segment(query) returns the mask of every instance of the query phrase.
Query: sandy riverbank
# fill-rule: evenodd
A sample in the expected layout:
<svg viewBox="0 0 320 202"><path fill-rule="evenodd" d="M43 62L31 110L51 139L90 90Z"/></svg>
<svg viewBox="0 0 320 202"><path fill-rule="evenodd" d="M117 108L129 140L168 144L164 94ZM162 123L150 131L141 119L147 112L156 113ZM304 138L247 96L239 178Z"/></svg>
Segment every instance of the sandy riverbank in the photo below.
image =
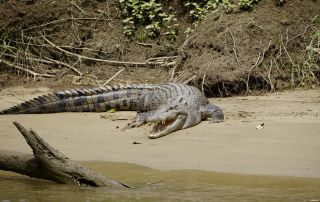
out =
<svg viewBox="0 0 320 202"><path fill-rule="evenodd" d="M195 169L211 171L247 174L292 176L320 178L320 90L298 90L293 92L284 92L261 96L236 97L210 100L223 108L226 114L226 121L218 124L211 124L204 122L192 128L176 132L160 139L150 140L147 136L152 127L147 125L140 128L121 130L136 114L132 112L102 113L71 113L28 115L6 115L0 116L0 149L12 150L24 152L32 152L11 122L18 121L26 127L30 127L37 131L42 138L73 160L86 161L94 160L103 161L125 162L143 165L162 170L181 169ZM27 89L20 87L15 87L0 90L0 110L18 103L23 99L31 98L50 91L46 88L39 88ZM265 122L265 127L261 130L257 130L256 126ZM100 118L101 114L108 118ZM142 144L132 144L137 142Z"/></svg>

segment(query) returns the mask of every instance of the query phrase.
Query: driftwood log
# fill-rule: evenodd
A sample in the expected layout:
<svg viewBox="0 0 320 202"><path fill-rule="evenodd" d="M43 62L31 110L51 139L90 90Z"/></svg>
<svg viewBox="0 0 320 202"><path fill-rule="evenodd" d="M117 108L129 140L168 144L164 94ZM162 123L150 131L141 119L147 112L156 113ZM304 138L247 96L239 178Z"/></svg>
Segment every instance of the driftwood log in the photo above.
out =
<svg viewBox="0 0 320 202"><path fill-rule="evenodd" d="M34 155L4 150L0 150L0 170L10 171L36 178L43 179L65 184L71 184L79 186L111 187L130 188L129 186L113 180L108 179L104 176L94 171L84 167L74 162L44 141L36 132L31 129L29 131L17 122L13 122L13 123L24 137L30 147L31 147Z"/></svg>

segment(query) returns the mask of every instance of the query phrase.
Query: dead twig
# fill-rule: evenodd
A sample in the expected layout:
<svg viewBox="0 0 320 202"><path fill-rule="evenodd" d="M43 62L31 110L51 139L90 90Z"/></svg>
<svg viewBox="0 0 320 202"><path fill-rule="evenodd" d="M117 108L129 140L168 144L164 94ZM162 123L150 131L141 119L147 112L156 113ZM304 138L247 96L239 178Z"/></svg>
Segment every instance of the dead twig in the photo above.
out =
<svg viewBox="0 0 320 202"><path fill-rule="evenodd" d="M26 60L40 62L46 64L57 64L68 67L70 69L76 73L80 76L83 76L83 74L78 70L72 66L66 63L60 62L62 61L55 60L51 58L45 56L41 56L44 58L36 58L25 56L25 58ZM17 56L11 54L7 54L5 53L2 55L13 58L17 58Z"/></svg>
<svg viewBox="0 0 320 202"><path fill-rule="evenodd" d="M148 47L153 47L154 45L155 44L146 43L136 42L136 44Z"/></svg>
<svg viewBox="0 0 320 202"><path fill-rule="evenodd" d="M172 66L176 64L176 63L175 59L176 60L178 56L163 56L165 57L161 57L151 58L145 61L148 63L152 63L159 64L161 66Z"/></svg>
<svg viewBox="0 0 320 202"><path fill-rule="evenodd" d="M148 62L162 62L168 60L173 60L177 58L179 56L162 56L164 57L159 57L151 58L145 61Z"/></svg>
<svg viewBox="0 0 320 202"><path fill-rule="evenodd" d="M207 66L204 72L205 72L203 75L201 86L202 93L204 93L204 85L205 81L206 73L208 69L214 62L213 57L211 53L209 53L209 54L211 58L211 64L207 65Z"/></svg>
<svg viewBox="0 0 320 202"><path fill-rule="evenodd" d="M238 65L241 66L238 58L236 47L235 39L230 29L228 27L227 29L231 36L233 41L233 51L235 55L236 60Z"/></svg>
<svg viewBox="0 0 320 202"><path fill-rule="evenodd" d="M99 18L89 18L91 17L85 18L79 18L69 17L71 18L67 18L56 20L46 23L32 27L21 30L24 31L28 31L34 29L43 27L58 23L65 22L65 21L82 20L88 20L105 21L110 21L109 19Z"/></svg>
<svg viewBox="0 0 320 202"><path fill-rule="evenodd" d="M293 87L295 86L294 71L294 67L296 67L296 66L293 61L289 53L288 52L286 46L287 48L288 40L288 30L287 32L287 38L286 45L284 44L282 34L280 37L280 41L281 45L283 48L283 49L292 65L291 66L291 86Z"/></svg>
<svg viewBox="0 0 320 202"><path fill-rule="evenodd" d="M38 73L23 67L21 67L17 65L4 60L0 59L0 64L3 63L10 67L11 67L18 70L19 72L19 70L31 75L35 78L38 77L48 78L52 78L56 76L54 75L48 74L44 74Z"/></svg>
<svg viewBox="0 0 320 202"><path fill-rule="evenodd" d="M26 56L25 59L28 60L39 62L47 64L55 64L51 61L39 58L35 58ZM13 58L17 58L17 56L11 54L3 53L3 55L9 57Z"/></svg>
<svg viewBox="0 0 320 202"><path fill-rule="evenodd" d="M255 64L250 68L248 72L246 85L247 89L246 94L247 96L249 92L252 93L249 87L250 74L253 69L257 66L258 66L258 65L260 61L261 56L261 52L259 52L259 55L257 59Z"/></svg>
<svg viewBox="0 0 320 202"><path fill-rule="evenodd" d="M171 75L169 81L172 81L174 78L176 71L175 73L177 66L178 65L174 65L173 70L172 68Z"/></svg>
<svg viewBox="0 0 320 202"><path fill-rule="evenodd" d="M196 75L193 76L187 80L181 83L186 84L187 84L191 81L196 78Z"/></svg>
<svg viewBox="0 0 320 202"><path fill-rule="evenodd" d="M206 75L207 74L204 74L202 79L201 88L203 94L204 92L204 83Z"/></svg>
<svg viewBox="0 0 320 202"><path fill-rule="evenodd" d="M88 14L75 3L72 1L67 1L78 9L85 15L86 15Z"/></svg>
<svg viewBox="0 0 320 202"><path fill-rule="evenodd" d="M260 72L260 76L268 83L270 87L270 91L273 92L275 92L275 90L271 77L271 73L273 64L272 63L272 59L270 59L270 67L268 71L267 77L266 77L261 73Z"/></svg>
<svg viewBox="0 0 320 202"><path fill-rule="evenodd" d="M188 70L189 69L186 69L181 71L174 74L178 75L169 81L175 83L182 83L186 84L190 82L192 80L196 78L196 75L193 75L190 71L189 73ZM192 75L194 76L190 77Z"/></svg>
<svg viewBox="0 0 320 202"><path fill-rule="evenodd" d="M274 85L271 79L271 74L273 65L273 61L271 57L270 62L270 68L268 72L268 78L270 87L272 92L276 92L275 91Z"/></svg>
<svg viewBox="0 0 320 202"><path fill-rule="evenodd" d="M83 76L83 74L78 70L74 67L66 63L56 60L53 59L45 56L43 56L44 58L53 63L57 64L62 65L68 68L79 75L79 76Z"/></svg>
<svg viewBox="0 0 320 202"><path fill-rule="evenodd" d="M121 69L115 74L104 83L103 82L102 86L105 86L118 75L125 69L125 67Z"/></svg>

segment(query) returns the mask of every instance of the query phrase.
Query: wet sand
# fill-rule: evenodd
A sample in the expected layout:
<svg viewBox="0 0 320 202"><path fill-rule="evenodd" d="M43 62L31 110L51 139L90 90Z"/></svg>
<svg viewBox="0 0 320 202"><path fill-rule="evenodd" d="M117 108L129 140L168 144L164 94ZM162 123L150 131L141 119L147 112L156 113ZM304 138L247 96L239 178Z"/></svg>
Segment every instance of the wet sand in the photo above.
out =
<svg viewBox="0 0 320 202"><path fill-rule="evenodd" d="M285 176L320 178L320 89L316 90L302 90L282 92L260 96L254 96L210 99L212 102L223 108L226 115L225 123L211 124L207 121L189 129L178 131L163 138L151 140L146 137L153 126L149 125L138 128L126 130L121 129L136 116L134 112L99 113L68 113L25 115L6 115L0 116L0 149L12 150L23 152L32 152L20 134L11 122L18 121L26 127L34 129L43 139L69 157L74 160L83 161L105 161L133 163L161 170L190 169L245 174ZM46 88L39 88L27 89L20 87L15 87L0 90L0 110L9 107L26 99L34 97L50 91ZM264 122L264 128L259 130L255 127Z"/></svg>

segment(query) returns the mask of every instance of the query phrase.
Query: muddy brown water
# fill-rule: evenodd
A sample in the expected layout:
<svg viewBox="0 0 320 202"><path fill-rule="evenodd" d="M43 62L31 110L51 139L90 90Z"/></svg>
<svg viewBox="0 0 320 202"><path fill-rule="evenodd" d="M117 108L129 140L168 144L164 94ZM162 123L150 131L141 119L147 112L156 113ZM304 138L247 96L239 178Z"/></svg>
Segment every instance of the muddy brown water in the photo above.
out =
<svg viewBox="0 0 320 202"><path fill-rule="evenodd" d="M320 179L285 177L244 175L188 170L160 171L145 167L132 164L122 163L98 162L82 162L82 164L98 171L107 176L112 176L112 178L137 188L129 190L85 187L77 187L59 184L43 180L39 180L3 171L0 172L0 201L308 201L313 202L320 201Z"/></svg>

